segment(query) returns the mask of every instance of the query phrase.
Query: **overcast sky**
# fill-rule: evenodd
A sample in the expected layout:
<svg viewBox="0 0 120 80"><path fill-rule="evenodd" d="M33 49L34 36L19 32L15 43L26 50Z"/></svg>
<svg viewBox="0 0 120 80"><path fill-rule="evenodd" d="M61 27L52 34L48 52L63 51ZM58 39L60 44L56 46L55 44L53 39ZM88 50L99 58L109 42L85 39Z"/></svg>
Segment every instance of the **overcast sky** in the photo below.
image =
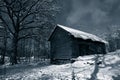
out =
<svg viewBox="0 0 120 80"><path fill-rule="evenodd" d="M62 11L59 15L58 13L57 19L57 23L68 26L79 29L83 31L84 31L95 34L100 35L102 34L100 33L105 33L109 31L108 28L112 28L112 26L117 27L119 28L120 22L120 0L62 0L61 4L63 8L62 7Z"/></svg>

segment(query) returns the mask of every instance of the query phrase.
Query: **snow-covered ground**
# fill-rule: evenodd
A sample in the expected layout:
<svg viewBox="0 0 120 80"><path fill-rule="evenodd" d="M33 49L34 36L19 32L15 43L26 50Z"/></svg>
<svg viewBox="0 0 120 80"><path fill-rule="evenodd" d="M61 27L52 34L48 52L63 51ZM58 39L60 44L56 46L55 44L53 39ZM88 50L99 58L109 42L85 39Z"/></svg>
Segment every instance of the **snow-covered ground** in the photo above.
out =
<svg viewBox="0 0 120 80"><path fill-rule="evenodd" d="M94 77L95 80L120 80L120 50L117 50L117 51L109 53L108 54L104 56L100 55L99 57L94 55L95 56L90 56L78 57L75 62L71 64L71 63L59 65L52 65L45 63L47 64L42 65L37 63L35 64L20 64L12 66L7 65L5 66L1 66L0 71L0 80L32 80L71 80L72 78L72 76L73 72L76 79L77 80L87 80L94 79L91 77Z"/></svg>

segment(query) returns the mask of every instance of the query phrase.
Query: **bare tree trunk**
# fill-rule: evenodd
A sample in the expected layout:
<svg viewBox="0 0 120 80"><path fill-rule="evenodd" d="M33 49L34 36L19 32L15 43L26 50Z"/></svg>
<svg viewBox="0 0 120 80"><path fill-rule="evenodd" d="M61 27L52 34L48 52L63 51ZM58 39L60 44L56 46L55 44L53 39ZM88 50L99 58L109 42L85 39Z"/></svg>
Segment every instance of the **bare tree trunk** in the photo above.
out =
<svg viewBox="0 0 120 80"><path fill-rule="evenodd" d="M2 49L1 61L0 64L4 64L5 62L5 56L6 50L4 49Z"/></svg>
<svg viewBox="0 0 120 80"><path fill-rule="evenodd" d="M1 64L4 64L5 62L6 49L7 39L6 35L7 37L7 31L5 27L4 34L4 48L1 50L3 51L1 57L2 55L1 60Z"/></svg>
<svg viewBox="0 0 120 80"><path fill-rule="evenodd" d="M14 38L12 40L12 48L13 46L12 50L13 48L12 53L10 58L11 62L12 65L19 63L17 61L17 51L18 39L18 34L16 33Z"/></svg>

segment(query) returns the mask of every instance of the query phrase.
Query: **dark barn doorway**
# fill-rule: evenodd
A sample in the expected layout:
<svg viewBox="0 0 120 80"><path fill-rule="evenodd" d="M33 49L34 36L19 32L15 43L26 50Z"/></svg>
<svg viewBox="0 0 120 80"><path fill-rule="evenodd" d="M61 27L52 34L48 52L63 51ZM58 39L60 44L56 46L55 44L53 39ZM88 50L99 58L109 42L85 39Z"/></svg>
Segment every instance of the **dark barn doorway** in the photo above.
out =
<svg viewBox="0 0 120 80"><path fill-rule="evenodd" d="M89 45L85 44L79 44L79 54L80 56L89 55L90 54L89 51Z"/></svg>

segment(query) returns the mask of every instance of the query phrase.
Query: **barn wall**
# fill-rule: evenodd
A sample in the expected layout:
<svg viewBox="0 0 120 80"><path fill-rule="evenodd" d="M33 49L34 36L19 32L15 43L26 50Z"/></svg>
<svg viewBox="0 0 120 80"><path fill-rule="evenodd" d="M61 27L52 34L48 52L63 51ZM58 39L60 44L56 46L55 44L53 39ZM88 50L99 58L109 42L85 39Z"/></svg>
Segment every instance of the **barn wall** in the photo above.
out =
<svg viewBox="0 0 120 80"><path fill-rule="evenodd" d="M106 46L105 44L98 44L97 47L98 54L106 54L107 53Z"/></svg>
<svg viewBox="0 0 120 80"><path fill-rule="evenodd" d="M74 38L72 40L72 58L75 58L79 56L79 49L77 40Z"/></svg>
<svg viewBox="0 0 120 80"><path fill-rule="evenodd" d="M73 57L76 57L85 55L98 54L106 54L106 48L105 44L97 42L94 42L90 40L76 39L74 39L73 42ZM89 47L84 47L87 46ZM85 48L85 53L84 51ZM80 49L81 47L81 51Z"/></svg>
<svg viewBox="0 0 120 80"><path fill-rule="evenodd" d="M72 44L71 38L69 34L70 33L68 33L62 29L58 27L55 29L53 36L52 34L52 36L50 42L51 40L51 58L54 59L70 59L71 57L72 50L71 47L71 42Z"/></svg>
<svg viewBox="0 0 120 80"><path fill-rule="evenodd" d="M62 29L59 27L57 27L54 31L50 39L51 47L51 61L55 62L53 61L55 60L68 59L75 58L79 56L89 55L94 54L106 54L106 48L105 44L99 42L95 42L90 40L85 40L78 38L80 39L74 38L74 37L69 34L71 33L69 33L63 29ZM83 48L84 49L86 48L86 53L84 53L84 52ZM84 46L88 45L90 47L85 48L87 47ZM82 44L82 48L81 46ZM81 51L80 49L81 47Z"/></svg>

